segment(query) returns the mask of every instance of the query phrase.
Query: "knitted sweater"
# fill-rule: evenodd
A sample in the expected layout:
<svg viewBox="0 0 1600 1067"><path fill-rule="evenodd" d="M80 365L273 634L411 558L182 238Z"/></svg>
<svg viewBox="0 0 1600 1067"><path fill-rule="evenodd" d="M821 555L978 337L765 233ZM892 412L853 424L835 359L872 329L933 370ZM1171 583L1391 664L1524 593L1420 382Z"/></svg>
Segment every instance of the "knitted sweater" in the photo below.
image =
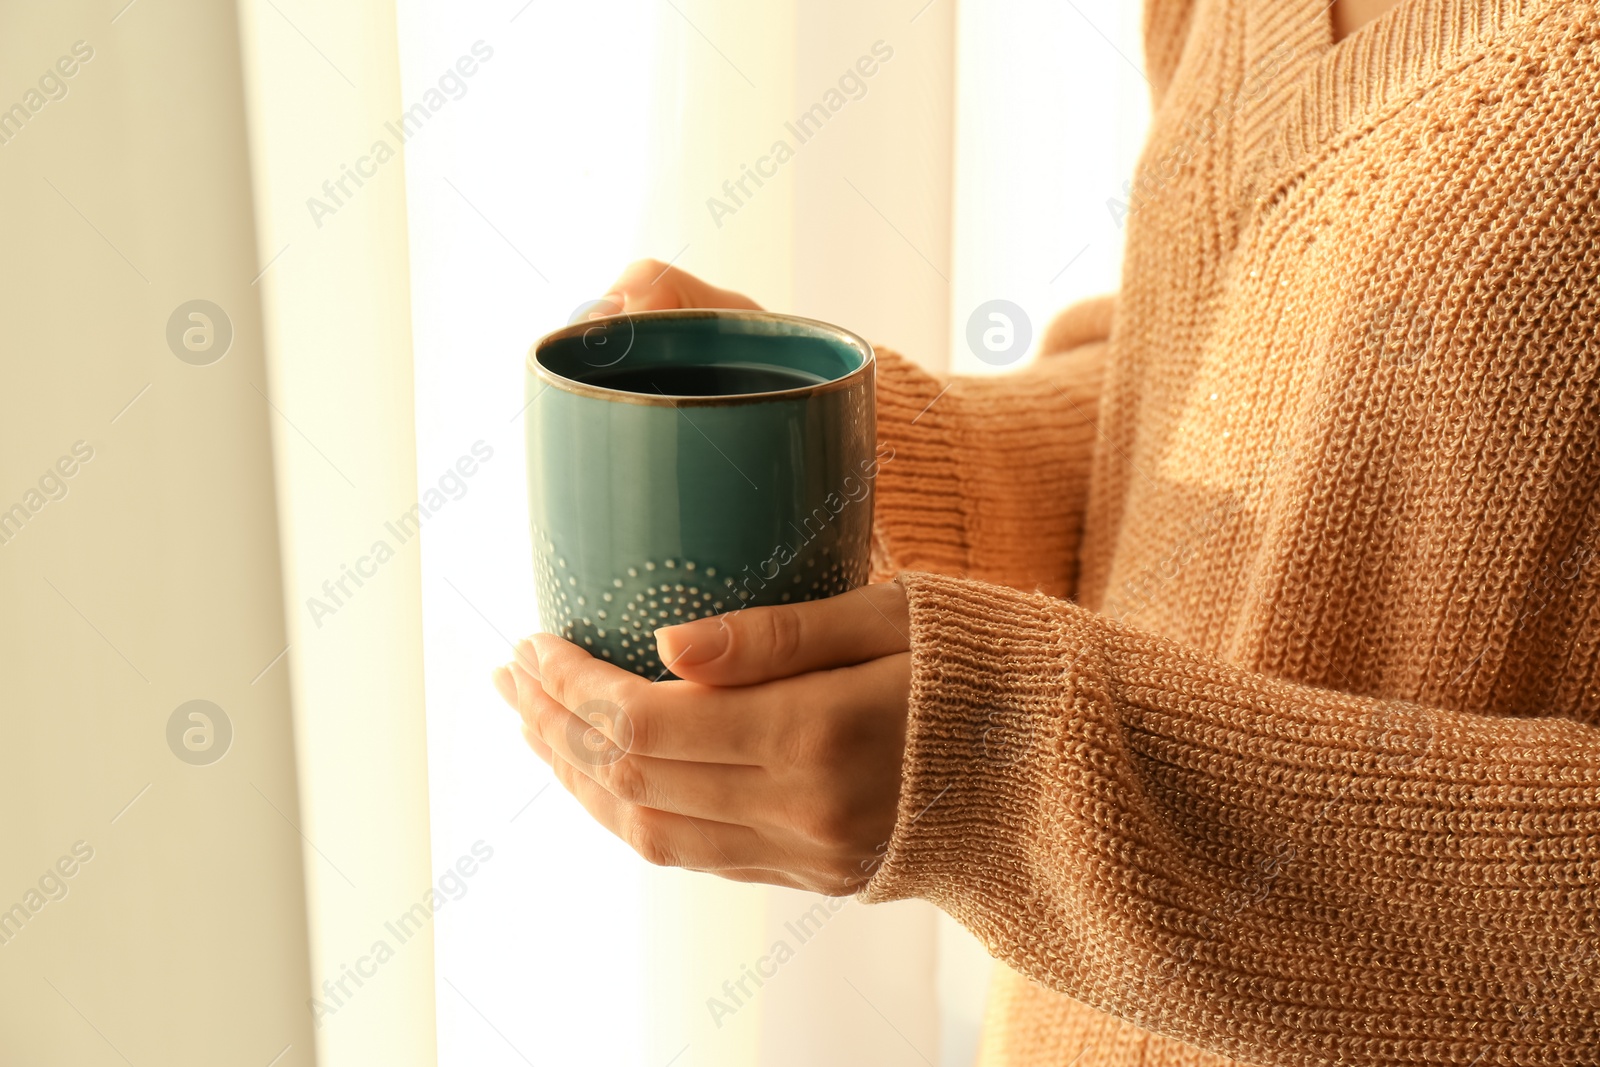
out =
<svg viewBox="0 0 1600 1067"><path fill-rule="evenodd" d="M1325 0L1146 0L1147 64L1157 110L1127 209L1125 274L1117 300L1074 309L1051 327L1045 357L1013 377L943 383L889 352L880 361L880 437L895 451L878 476L878 570L899 569L911 606L912 692L899 821L864 899L927 898L963 923L1003 962L985 1026L984 1064L1600 1065L1600 286L1600 13L1595 0L1410 0L1334 45Z"/></svg>

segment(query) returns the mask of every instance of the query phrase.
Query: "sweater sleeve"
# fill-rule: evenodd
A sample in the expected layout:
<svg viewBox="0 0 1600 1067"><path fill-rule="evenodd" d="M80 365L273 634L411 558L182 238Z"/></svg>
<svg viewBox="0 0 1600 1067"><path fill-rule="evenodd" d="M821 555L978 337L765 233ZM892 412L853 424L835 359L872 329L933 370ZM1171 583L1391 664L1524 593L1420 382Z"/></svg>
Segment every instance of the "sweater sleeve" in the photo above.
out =
<svg viewBox="0 0 1600 1067"><path fill-rule="evenodd" d="M1103 359L1113 303L1106 297L1069 307L1052 322L1041 340L1041 357L1020 372L998 376L939 379L893 351L878 348L877 411L880 462L875 491L874 576L881 580L904 568L971 577L1066 597L1071 591L1085 505Z"/></svg>
<svg viewBox="0 0 1600 1067"><path fill-rule="evenodd" d="M976 933L992 953L1030 979L1140 1026L1220 1054L1258 1065L1597 1064L1600 1047L1600 730L1571 720L1496 718L1326 691L1242 670L1053 598L940 575L903 573L912 620L912 692L899 820L863 899L928 898Z"/></svg>

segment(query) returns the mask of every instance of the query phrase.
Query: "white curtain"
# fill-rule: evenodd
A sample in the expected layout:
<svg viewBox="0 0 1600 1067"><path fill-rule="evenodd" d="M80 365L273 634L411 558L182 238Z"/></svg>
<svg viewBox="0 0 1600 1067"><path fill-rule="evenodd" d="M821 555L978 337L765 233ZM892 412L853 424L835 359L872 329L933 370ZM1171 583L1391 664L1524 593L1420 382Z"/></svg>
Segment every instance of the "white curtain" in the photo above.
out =
<svg viewBox="0 0 1600 1067"><path fill-rule="evenodd" d="M267 346L288 649L285 661L291 676L310 952L309 1014L322 1067L364 1064L423 1065L434 1063L432 897L455 857L430 857L427 763L423 710L421 555L404 517L419 503L404 173L398 157L377 163L380 142L398 154L399 67L394 8L387 0L354 0L330 6L295 0L239 0L240 25L260 267L259 281Z"/></svg>
<svg viewBox="0 0 1600 1067"><path fill-rule="evenodd" d="M522 745L485 675L536 622L526 536L519 408L523 356L533 340L599 294L628 260L651 255L750 294L766 306L841 322L936 369L991 370L966 347L966 320L982 301L1012 299L1037 325L1070 300L1114 288L1121 243L1104 202L1119 193L1147 108L1137 64L1137 5L1012 3L740 4L725 0L500 5L463 11L409 1L399 8L405 106L442 91L440 106L405 146L417 361L419 477L426 486L481 440L494 454L423 540L431 796L436 867L482 839L496 850L464 902L437 922L439 1048L442 1063L593 1062L648 1065L970 1064L990 965L967 933L921 902L866 909L850 902L816 910L820 898L646 868L589 820ZM795 955L758 987L747 976L783 942ZM817 103L834 106L822 128L794 126Z"/></svg>

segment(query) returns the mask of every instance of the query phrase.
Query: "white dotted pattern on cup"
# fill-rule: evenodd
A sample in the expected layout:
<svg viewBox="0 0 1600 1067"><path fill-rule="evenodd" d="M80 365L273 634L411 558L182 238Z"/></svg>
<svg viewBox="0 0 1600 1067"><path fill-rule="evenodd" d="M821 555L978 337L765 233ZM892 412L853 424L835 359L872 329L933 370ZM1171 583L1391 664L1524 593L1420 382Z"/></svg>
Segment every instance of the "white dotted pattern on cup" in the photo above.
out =
<svg viewBox="0 0 1600 1067"><path fill-rule="evenodd" d="M752 604L759 592L776 591L778 595L761 598L770 603L821 598L841 594L865 581L864 566L840 562L824 549L795 560L770 579L757 575L757 568L749 568L744 586L715 567L676 557L642 561L610 579L609 584L593 590L581 583L573 564L543 532L536 532L535 575L544 625L599 657L654 680L667 670L657 656L653 633L658 628L688 622Z"/></svg>

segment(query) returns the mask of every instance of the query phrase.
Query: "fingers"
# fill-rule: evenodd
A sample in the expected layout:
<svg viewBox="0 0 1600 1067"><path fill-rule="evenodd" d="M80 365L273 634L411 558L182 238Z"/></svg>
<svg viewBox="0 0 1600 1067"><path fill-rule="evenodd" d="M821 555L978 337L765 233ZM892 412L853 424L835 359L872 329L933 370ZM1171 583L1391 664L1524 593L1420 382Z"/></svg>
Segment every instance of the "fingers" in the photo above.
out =
<svg viewBox="0 0 1600 1067"><path fill-rule="evenodd" d="M536 660L534 668L543 693L583 721L582 731L592 728L624 752L660 758L719 764L761 764L770 746L766 722L741 705L738 693L718 692L687 682L652 683L591 655L577 646L551 635L537 634L527 644ZM588 736L585 741L593 749L598 738Z"/></svg>
<svg viewBox="0 0 1600 1067"><path fill-rule="evenodd" d="M549 697L531 676L514 666L519 708L525 723L542 749L565 761L624 802L695 818L755 826L773 826L778 806L771 777L763 770L755 767L672 760L627 753L612 745L598 746L587 742L588 725Z"/></svg>
<svg viewBox="0 0 1600 1067"><path fill-rule="evenodd" d="M549 634L536 634L517 643L514 670L523 670L539 682L546 693L626 752L635 749L631 734L632 716L628 709L650 689L650 683L642 677L593 657L573 644Z"/></svg>
<svg viewBox="0 0 1600 1067"><path fill-rule="evenodd" d="M514 709L518 707L518 694L510 666L499 666L492 672L492 681L497 691L504 701Z"/></svg>
<svg viewBox="0 0 1600 1067"><path fill-rule="evenodd" d="M544 757L558 780L594 818L652 864L681 867L740 882L769 884L836 895L854 890L846 886L820 888L773 867L736 865L735 856L766 856L772 849L748 828L630 805L557 755ZM524 731L532 744L538 744L536 732L525 726Z"/></svg>
<svg viewBox="0 0 1600 1067"><path fill-rule="evenodd" d="M778 885L793 889L810 890L814 887L780 870L761 867L722 866L712 867L691 867L732 881ZM514 666L496 668L493 676L494 684L506 702L519 711L535 693L548 704L554 705L527 673ZM533 723L525 721L522 726L523 736L535 753L555 771L557 762L568 765L557 773L557 777L569 791L575 791L576 780L568 769L586 773L583 763L571 763L545 743L539 731ZM585 794L580 800L592 815L598 806L619 814L628 800L614 787L609 787L597 775L589 774L589 778L619 802L616 806L596 795ZM686 817L686 824L698 831L705 829L703 824L697 828L692 820L700 803L690 795L690 790L682 790L686 802L680 807L690 808L674 813ZM704 765L678 764L673 761L653 760L647 757L631 757L649 765L671 765L686 774L695 774L695 769ZM727 862L715 845L716 838L708 832L706 836L713 844L719 863ZM729 768L746 772L747 768ZM576 787L587 790L587 786ZM725 800L716 803L729 803Z"/></svg>
<svg viewBox="0 0 1600 1067"><path fill-rule="evenodd" d="M810 891L811 887L780 871L757 868L735 868L708 872L727 880L738 882L769 884L794 889Z"/></svg>
<svg viewBox="0 0 1600 1067"><path fill-rule="evenodd" d="M850 665L909 650L909 615L904 591L897 583L883 583L822 600L741 610L655 631L658 653L679 677L706 685L738 686Z"/></svg>
<svg viewBox="0 0 1600 1067"><path fill-rule="evenodd" d="M547 634L519 647L517 660L494 673L495 687L520 711L526 741L588 812L650 862L712 872L731 879L793 886L830 894L848 893L870 875L870 861L892 831L898 799L911 654L904 651L756 685L717 687L686 680L652 685ZM867 600L883 593L870 590L854 594L864 606L893 622L894 604ZM729 746L740 759L708 758L718 746ZM650 751L651 745L682 750L682 760ZM852 656L870 647L858 641Z"/></svg>
<svg viewBox="0 0 1600 1067"><path fill-rule="evenodd" d="M685 308L724 308L760 310L759 305L741 294L716 287L684 271L655 259L635 261L626 268L603 299L624 312Z"/></svg>
<svg viewBox="0 0 1600 1067"><path fill-rule="evenodd" d="M536 755L548 765L552 762L553 756L552 752L539 735L536 729L524 723L520 729L526 742Z"/></svg>
<svg viewBox="0 0 1600 1067"><path fill-rule="evenodd" d="M709 872L761 867L768 853L756 832L748 827L697 819L627 803L612 794L558 755L550 764L558 780L596 820L654 865L686 867Z"/></svg>

